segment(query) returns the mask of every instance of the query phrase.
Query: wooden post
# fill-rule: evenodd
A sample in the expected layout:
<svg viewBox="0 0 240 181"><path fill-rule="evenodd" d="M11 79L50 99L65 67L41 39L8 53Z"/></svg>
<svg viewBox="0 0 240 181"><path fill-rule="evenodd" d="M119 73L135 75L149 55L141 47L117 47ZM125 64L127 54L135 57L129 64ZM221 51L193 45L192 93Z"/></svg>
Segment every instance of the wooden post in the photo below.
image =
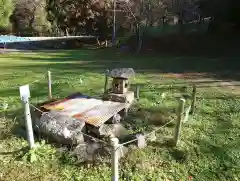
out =
<svg viewBox="0 0 240 181"><path fill-rule="evenodd" d="M108 87L108 82L109 70L106 70L105 75L105 81L104 90L104 94L107 93Z"/></svg>
<svg viewBox="0 0 240 181"><path fill-rule="evenodd" d="M124 117L125 119L128 115L128 111L129 107L126 107L124 110Z"/></svg>
<svg viewBox="0 0 240 181"><path fill-rule="evenodd" d="M184 118L182 122L183 123L187 122L189 118L189 114L191 109L191 106L190 106L186 108Z"/></svg>
<svg viewBox="0 0 240 181"><path fill-rule="evenodd" d="M117 138L113 137L111 138L110 139L111 144L112 148L112 154L111 152L112 161L112 181L119 181L119 173L118 166L119 162L118 162L119 157L118 153L119 141Z"/></svg>
<svg viewBox="0 0 240 181"><path fill-rule="evenodd" d="M181 127L182 120L184 113L184 111L185 99L181 98L179 104L179 108L177 117L177 121L175 129L174 138L174 146L178 146L177 145L180 139L180 135Z"/></svg>
<svg viewBox="0 0 240 181"><path fill-rule="evenodd" d="M25 123L26 128L27 132L27 138L29 145L30 148L33 148L35 146L34 142L34 138L32 124L30 108L29 101L30 94L29 85L24 85L26 86L21 86L20 89L20 93L21 99L23 103L24 107Z"/></svg>
<svg viewBox="0 0 240 181"><path fill-rule="evenodd" d="M193 85L192 99L191 108L190 114L193 114L195 111L196 95L196 85Z"/></svg>
<svg viewBox="0 0 240 181"><path fill-rule="evenodd" d="M51 75L51 71L48 71L48 94L49 100L52 100L52 84Z"/></svg>
<svg viewBox="0 0 240 181"><path fill-rule="evenodd" d="M136 87L136 94L135 92L136 96L136 99L139 99L140 86L138 84Z"/></svg>
<svg viewBox="0 0 240 181"><path fill-rule="evenodd" d="M183 93L187 93L187 86L183 86L183 87L182 90L183 88Z"/></svg>

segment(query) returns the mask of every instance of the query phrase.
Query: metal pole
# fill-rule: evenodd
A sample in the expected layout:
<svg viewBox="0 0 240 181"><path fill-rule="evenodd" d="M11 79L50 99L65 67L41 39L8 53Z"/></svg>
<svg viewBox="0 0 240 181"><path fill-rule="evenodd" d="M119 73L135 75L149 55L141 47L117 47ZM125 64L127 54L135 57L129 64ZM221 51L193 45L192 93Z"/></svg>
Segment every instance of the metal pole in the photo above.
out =
<svg viewBox="0 0 240 181"><path fill-rule="evenodd" d="M48 71L48 94L49 100L52 100L52 84L51 75L51 71Z"/></svg>
<svg viewBox="0 0 240 181"><path fill-rule="evenodd" d="M108 82L109 70L106 70L105 75L105 81L104 90L104 94L107 93L108 86Z"/></svg>
<svg viewBox="0 0 240 181"><path fill-rule="evenodd" d="M25 115L25 124L27 131L27 137L30 149L31 147L32 149L35 145L34 142L34 138L32 126L31 111L30 113L29 98L26 96L25 96L21 99L23 100Z"/></svg>
<svg viewBox="0 0 240 181"><path fill-rule="evenodd" d="M174 144L176 147L178 143L180 139L181 124L182 120L182 119L184 115L184 111L185 99L181 98L180 101L179 105L179 109L177 117L177 122L174 135Z"/></svg>
<svg viewBox="0 0 240 181"><path fill-rule="evenodd" d="M119 140L117 138L113 137L112 137L110 141L111 141L112 151L111 155L112 157L112 181L119 181L119 178L118 165L119 164L118 159L119 159L118 156L119 158L118 154Z"/></svg>
<svg viewBox="0 0 240 181"><path fill-rule="evenodd" d="M113 9L114 7L113 12L113 31L112 44L115 45L116 43L116 0L112 0L114 1L113 4L114 2L114 6Z"/></svg>

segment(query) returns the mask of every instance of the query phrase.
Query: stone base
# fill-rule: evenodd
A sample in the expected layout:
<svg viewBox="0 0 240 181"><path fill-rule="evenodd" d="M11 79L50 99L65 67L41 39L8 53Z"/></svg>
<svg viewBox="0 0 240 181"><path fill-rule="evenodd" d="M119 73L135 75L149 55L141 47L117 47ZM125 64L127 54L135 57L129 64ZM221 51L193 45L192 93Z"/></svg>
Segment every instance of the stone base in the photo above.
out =
<svg viewBox="0 0 240 181"><path fill-rule="evenodd" d="M43 113L41 116L33 114L33 126L37 133L55 141L58 143L63 144L67 144L74 145L83 144L85 141L84 137L82 133L82 132L86 132L85 122L77 120L71 117L58 114L58 112L54 111L50 111L47 113Z"/></svg>
<svg viewBox="0 0 240 181"><path fill-rule="evenodd" d="M129 91L123 94L107 93L109 94L104 95L104 99L107 100L115 102L127 103L132 104L132 103L134 100L134 93L133 91Z"/></svg>
<svg viewBox="0 0 240 181"><path fill-rule="evenodd" d="M98 127L93 127L90 131L96 135L98 136L96 137L107 137L111 135L115 135L113 136L118 137L126 134L127 132L127 131L123 125L119 124L103 124L101 127L97 128Z"/></svg>
<svg viewBox="0 0 240 181"><path fill-rule="evenodd" d="M104 95L103 98L105 100L116 102L127 103L126 107L125 108L125 109L120 112L119 111L120 116L124 119L128 114L128 110L132 104L135 98L134 96L134 92L133 91L129 91L123 94L119 94L111 93L111 92L107 94Z"/></svg>
<svg viewBox="0 0 240 181"><path fill-rule="evenodd" d="M101 143L93 142L86 142L86 144L81 144L74 148L72 153L77 157L77 162L80 163L94 163L99 162L100 164L103 160L109 160L110 163L111 159L110 154L111 156L111 147L107 147ZM129 150L128 148L124 146L120 146L117 150L118 157L119 159L123 157L127 154Z"/></svg>

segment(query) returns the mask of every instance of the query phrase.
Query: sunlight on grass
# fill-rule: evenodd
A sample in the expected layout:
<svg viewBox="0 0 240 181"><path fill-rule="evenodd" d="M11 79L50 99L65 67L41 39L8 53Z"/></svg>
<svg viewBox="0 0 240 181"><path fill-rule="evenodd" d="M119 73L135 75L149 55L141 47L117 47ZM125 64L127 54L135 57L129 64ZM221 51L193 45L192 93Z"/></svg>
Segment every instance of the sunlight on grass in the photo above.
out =
<svg viewBox="0 0 240 181"><path fill-rule="evenodd" d="M165 76L164 72L172 66L178 66L171 63L176 60L181 62L184 57L177 58L165 57L144 57L120 54L114 57L112 52L81 50L50 53L43 52L35 53L17 53L0 55L0 103L6 101L9 105L6 112L1 111L0 126L0 180L9 181L15 180L24 181L32 180L55 181L71 180L80 181L110 180L111 174L109 166L104 164L94 167L88 167L74 164L72 158L62 153L52 145L44 143L41 149L23 157L25 153L22 149L27 145L25 138L24 121L21 117L22 113L18 87L36 80L42 79L38 82L30 85L32 98L31 102L36 103L47 99L47 82L46 75L48 70L52 71L53 84L52 89L54 97L63 97L74 92L82 92L94 96L103 94L104 76L105 69L117 67L133 67L138 73L132 83L141 85L140 98L135 110L129 118L129 126L133 131L149 131L158 126L167 120L175 120L178 101L188 80L186 78ZM157 141L149 143L148 147L142 150L131 151L121 162L121 180L142 181L146 180L153 181L163 180L180 181L191 180L204 181L208 180L235 181L240 180L239 170L240 162L240 144L239 140L240 134L240 99L234 94L220 88L198 88L196 113L183 125L180 144L177 148L169 147L162 139L171 138L173 131L172 126L157 132ZM191 95L192 87L188 86L186 90L188 95ZM29 159L39 159L38 162L29 163ZM109 53L109 57L102 56ZM166 70L160 68L165 65Z"/></svg>

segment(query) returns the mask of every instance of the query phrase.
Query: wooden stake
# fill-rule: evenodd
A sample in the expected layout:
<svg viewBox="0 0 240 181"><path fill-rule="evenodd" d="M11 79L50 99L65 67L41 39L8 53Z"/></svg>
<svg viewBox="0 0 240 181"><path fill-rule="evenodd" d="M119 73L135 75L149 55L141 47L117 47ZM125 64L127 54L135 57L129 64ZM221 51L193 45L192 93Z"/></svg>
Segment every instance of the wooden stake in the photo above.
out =
<svg viewBox="0 0 240 181"><path fill-rule="evenodd" d="M104 90L104 94L107 93L108 87L108 80L109 74L109 70L106 70L105 75L105 81Z"/></svg>
<svg viewBox="0 0 240 181"><path fill-rule="evenodd" d="M191 106L190 106L186 108L184 118L182 122L183 123L187 122L189 118L189 114L191 109Z"/></svg>
<svg viewBox="0 0 240 181"><path fill-rule="evenodd" d="M136 99L139 99L140 86L138 84L136 87Z"/></svg>
<svg viewBox="0 0 240 181"><path fill-rule="evenodd" d="M118 181L119 179L119 172L118 168L119 162L119 157L118 153L119 141L117 138L112 137L110 141L111 142L112 150L111 157L112 155L112 181Z"/></svg>
<svg viewBox="0 0 240 181"><path fill-rule="evenodd" d="M194 114L195 110L196 96L196 85L193 85L192 99L191 108L190 114Z"/></svg>
<svg viewBox="0 0 240 181"><path fill-rule="evenodd" d="M48 94L49 100L52 100L52 84L51 75L51 71L48 71Z"/></svg>
<svg viewBox="0 0 240 181"><path fill-rule="evenodd" d="M184 115L184 111L185 99L181 98L179 103L179 107L177 119L177 123L175 128L174 139L174 146L178 146L177 145L180 139L180 135L181 127L182 119Z"/></svg>

